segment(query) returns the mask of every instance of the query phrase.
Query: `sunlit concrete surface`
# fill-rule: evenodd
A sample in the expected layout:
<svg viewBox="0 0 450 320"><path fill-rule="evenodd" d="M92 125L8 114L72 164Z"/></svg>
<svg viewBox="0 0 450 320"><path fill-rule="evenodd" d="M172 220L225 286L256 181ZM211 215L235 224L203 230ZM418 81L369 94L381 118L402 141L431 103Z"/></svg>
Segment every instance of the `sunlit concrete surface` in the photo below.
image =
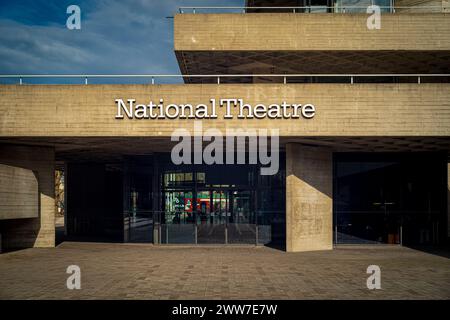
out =
<svg viewBox="0 0 450 320"><path fill-rule="evenodd" d="M399 247L341 247L334 250L299 253L290 253L265 247L159 247L150 245L86 243L64 242L56 248L33 248L0 255L0 299L293 299L450 299L450 261L446 252L428 252ZM68 290L66 286L66 267L75 264L81 268L81 290ZM374 264L381 267L381 290L370 290L366 288L367 267Z"/></svg>

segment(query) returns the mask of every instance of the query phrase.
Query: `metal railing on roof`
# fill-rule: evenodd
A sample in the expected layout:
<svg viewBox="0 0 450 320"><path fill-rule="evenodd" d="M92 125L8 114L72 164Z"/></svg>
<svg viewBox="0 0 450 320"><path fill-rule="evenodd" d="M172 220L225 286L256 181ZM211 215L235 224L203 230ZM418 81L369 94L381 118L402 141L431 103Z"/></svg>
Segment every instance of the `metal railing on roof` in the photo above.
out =
<svg viewBox="0 0 450 320"><path fill-rule="evenodd" d="M195 78L213 78L217 84L221 84L221 79L238 78L282 78L284 84L289 83L289 79L302 78L307 78L312 79L317 78L322 79L331 78L335 79L340 78L348 79L349 83L354 83L355 78L413 78L417 79L417 83L421 83L422 78L441 78L450 77L450 74L9 74L7 75L0 75L0 79L17 79L19 84L23 84L25 79L32 79L47 78L58 79L71 78L84 79L84 84L88 84L88 79L108 78L112 79L119 78L129 78L127 79L140 78L149 79L151 84L156 84L156 79L167 78L180 78L184 79Z"/></svg>
<svg viewBox="0 0 450 320"><path fill-rule="evenodd" d="M318 6L312 6L274 7L270 6L266 7L230 6L206 6L184 7L179 7L179 13L192 13L194 14L199 12L218 13L222 12L229 13L231 11L235 13L246 13L250 10L253 11L257 10L259 11L264 10L268 12L280 11L290 11L293 13L313 13L317 12L330 13L349 13L366 12L369 6ZM383 13L396 13L397 10L409 10L419 12L442 12L443 8L442 6L377 6Z"/></svg>

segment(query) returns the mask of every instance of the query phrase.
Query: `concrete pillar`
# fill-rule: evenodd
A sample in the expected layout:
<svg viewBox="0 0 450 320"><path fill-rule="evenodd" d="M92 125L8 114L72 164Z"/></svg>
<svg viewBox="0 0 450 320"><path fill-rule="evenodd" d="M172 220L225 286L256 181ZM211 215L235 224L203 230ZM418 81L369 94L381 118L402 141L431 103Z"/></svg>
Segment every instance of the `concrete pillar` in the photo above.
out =
<svg viewBox="0 0 450 320"><path fill-rule="evenodd" d="M45 147L23 146L0 144L0 166L2 166L0 184L0 198L4 200L0 206L2 213L0 217L0 234L2 234L2 241L3 249L10 250L31 247L55 247L55 222L54 149ZM36 183L35 187L29 185Z"/></svg>
<svg viewBox="0 0 450 320"><path fill-rule="evenodd" d="M333 180L332 169L332 152L323 148L309 147L292 143L286 145L286 251L291 252L322 250L327 250L332 249L332 236L333 232L332 227L332 184Z"/></svg>

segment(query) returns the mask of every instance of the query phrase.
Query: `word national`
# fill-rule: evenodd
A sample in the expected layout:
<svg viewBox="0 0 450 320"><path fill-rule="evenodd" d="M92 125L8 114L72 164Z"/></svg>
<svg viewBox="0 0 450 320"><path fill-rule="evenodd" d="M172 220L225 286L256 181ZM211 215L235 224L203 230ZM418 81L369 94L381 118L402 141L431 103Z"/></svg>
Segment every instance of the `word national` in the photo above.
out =
<svg viewBox="0 0 450 320"><path fill-rule="evenodd" d="M222 109L220 113L224 119L232 119L236 116L239 119L257 119L268 118L272 119L301 118L309 119L315 117L315 106L311 104L289 104L284 101L280 104L269 104L271 105L260 104L252 105L247 103L242 99L231 99L210 99L208 104L165 104L163 99L160 99L158 103L151 101L147 104L137 104L135 99L128 99L125 101L122 99L116 99L117 109L116 119L123 119L126 117L130 119L212 119L218 118L218 108Z"/></svg>

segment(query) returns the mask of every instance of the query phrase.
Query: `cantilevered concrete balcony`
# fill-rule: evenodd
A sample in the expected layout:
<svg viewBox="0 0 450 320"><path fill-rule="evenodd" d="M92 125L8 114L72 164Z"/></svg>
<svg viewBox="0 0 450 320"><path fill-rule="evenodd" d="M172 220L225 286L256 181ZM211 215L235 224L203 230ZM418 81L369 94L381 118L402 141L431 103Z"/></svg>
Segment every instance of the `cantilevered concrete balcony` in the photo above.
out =
<svg viewBox="0 0 450 320"><path fill-rule="evenodd" d="M381 30L368 30L367 25L368 14L356 13L234 13L204 14L199 12L178 14L174 18L174 47L182 74L257 74L276 73L280 74L305 73L311 74L354 73L450 73L450 13L386 13L381 15ZM195 82L192 78L186 82Z"/></svg>

